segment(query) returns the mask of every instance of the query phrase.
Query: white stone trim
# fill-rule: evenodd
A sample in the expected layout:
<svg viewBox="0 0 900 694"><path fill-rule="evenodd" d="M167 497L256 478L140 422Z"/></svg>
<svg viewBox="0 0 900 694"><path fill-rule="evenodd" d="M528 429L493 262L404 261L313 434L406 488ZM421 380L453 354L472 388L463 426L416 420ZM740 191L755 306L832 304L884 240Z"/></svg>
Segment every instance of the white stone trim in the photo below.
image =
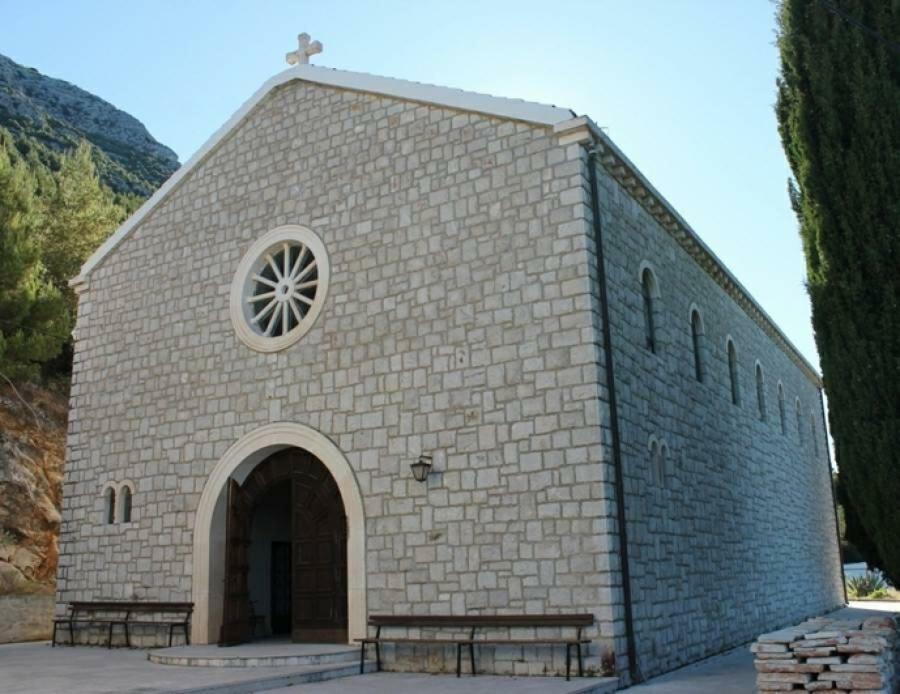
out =
<svg viewBox="0 0 900 694"><path fill-rule="evenodd" d="M230 315L233 327L239 339L250 348L258 352L269 353L283 350L298 341L313 327L322 309L328 292L330 273L330 262L324 243L311 229L300 225L284 225L271 230L256 240L246 252L239 264L233 278L230 293ZM315 259L318 272L318 284L313 302L303 319L287 334L275 337L267 337L256 332L249 325L247 307L245 300L247 283L254 267L266 251L285 241L301 243L307 247Z"/></svg>
<svg viewBox="0 0 900 694"><path fill-rule="evenodd" d="M366 591L366 557L365 514L361 491L349 462L337 446L325 435L300 423L280 422L266 425L249 432L231 446L214 467L205 484L194 519L192 592L194 607L192 626L192 642L199 644L216 642L221 616L214 601L222 595L218 579L225 566L213 566L216 552L215 545L224 535L224 523L214 524L213 520L217 507L224 508L223 491L230 476L242 481L258 463L276 451L291 447L302 448L317 457L331 473L340 491L347 517L348 531L347 549L348 587L348 641L365 636L367 614Z"/></svg>
<svg viewBox="0 0 900 694"><path fill-rule="evenodd" d="M571 119L575 115L571 110L554 106L385 77L331 69L312 65L297 65L270 78L212 135L190 159L179 169L87 259L77 276L68 282L78 292L90 274L203 160L207 158L271 91L285 84L297 80L349 90L381 95L545 126L551 126Z"/></svg>

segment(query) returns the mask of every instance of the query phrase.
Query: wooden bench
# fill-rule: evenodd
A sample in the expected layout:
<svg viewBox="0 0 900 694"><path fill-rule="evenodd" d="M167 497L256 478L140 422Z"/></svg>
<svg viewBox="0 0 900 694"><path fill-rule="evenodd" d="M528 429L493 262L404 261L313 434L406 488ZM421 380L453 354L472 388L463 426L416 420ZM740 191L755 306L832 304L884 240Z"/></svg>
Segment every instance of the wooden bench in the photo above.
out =
<svg viewBox="0 0 900 694"><path fill-rule="evenodd" d="M126 646L131 647L130 636L130 626L167 626L169 631L168 645L172 646L174 630L183 629L186 643L190 643L189 632L193 603L185 602L102 601L74 601L67 604L67 615L55 618L53 623L52 646L57 644L57 627L64 626L69 630L70 644L75 645L74 634L76 625L107 625L107 648L111 648L114 627L119 626L123 627ZM162 618L151 619L154 614Z"/></svg>
<svg viewBox="0 0 900 694"><path fill-rule="evenodd" d="M370 615L368 625L376 629L375 636L355 640L361 643L360 672L363 673L367 646L374 643L376 654L376 670L381 671L380 645L386 643L420 645L455 645L457 658L456 676L461 676L462 648L468 646L472 675L476 675L475 654L475 645L512 645L517 646L552 645L566 645L566 680L570 679L572 649L577 653L578 675L583 677L583 659L582 646L591 642L582 636L582 630L595 622L592 614L543 614L531 615L517 614L512 615L481 615L463 616L441 615L432 616L418 615ZM479 629L526 628L551 628L575 628L575 635L571 638L550 637L520 638L488 637L476 638ZM382 636L382 628L427 628L468 630L468 637L421 638L395 637Z"/></svg>

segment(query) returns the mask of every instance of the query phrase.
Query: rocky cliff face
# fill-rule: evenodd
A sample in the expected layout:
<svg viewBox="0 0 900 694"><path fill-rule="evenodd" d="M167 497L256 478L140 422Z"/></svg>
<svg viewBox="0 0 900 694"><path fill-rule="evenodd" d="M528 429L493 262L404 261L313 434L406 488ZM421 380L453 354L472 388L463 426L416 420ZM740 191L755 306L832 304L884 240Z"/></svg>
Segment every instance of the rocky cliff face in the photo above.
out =
<svg viewBox="0 0 900 694"><path fill-rule="evenodd" d="M152 194L179 166L176 153L155 140L137 119L96 96L65 81L45 76L36 70L22 66L0 54L0 125L8 129L16 136L30 138L53 150L69 149L81 139L86 139L93 143L103 155L98 164L102 180L115 191L145 196Z"/></svg>
<svg viewBox="0 0 900 694"><path fill-rule="evenodd" d="M31 593L49 593L54 590L58 553L58 540L67 412L66 397L32 387L19 387L19 393L28 404L23 403L7 383L0 387L0 595Z"/></svg>

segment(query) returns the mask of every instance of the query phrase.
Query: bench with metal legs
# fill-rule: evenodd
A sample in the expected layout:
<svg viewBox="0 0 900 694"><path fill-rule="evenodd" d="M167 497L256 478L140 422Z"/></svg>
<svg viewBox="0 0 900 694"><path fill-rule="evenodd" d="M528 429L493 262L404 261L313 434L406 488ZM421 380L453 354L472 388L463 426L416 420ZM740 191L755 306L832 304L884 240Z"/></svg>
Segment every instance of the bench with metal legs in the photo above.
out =
<svg viewBox="0 0 900 694"><path fill-rule="evenodd" d="M360 673L364 673L366 652L368 644L374 644L376 651L376 670L381 671L380 643L420 645L456 646L456 677L461 676L463 646L468 646L471 674L476 675L475 645L551 646L563 644L566 648L566 680L571 678L572 650L576 652L579 678L584 676L583 647L592 641L583 637L583 629L594 624L593 615L589 614L521 615L477 615L460 617L449 615L430 616L408 615L371 615L367 624L376 628L375 636L355 640L361 643L360 660ZM540 628L545 627L576 628L575 638L502 638L493 636L489 638L476 638L476 631L481 628ZM467 639L390 637L382 637L383 627L404 628L442 628L453 629L470 628L469 635Z"/></svg>

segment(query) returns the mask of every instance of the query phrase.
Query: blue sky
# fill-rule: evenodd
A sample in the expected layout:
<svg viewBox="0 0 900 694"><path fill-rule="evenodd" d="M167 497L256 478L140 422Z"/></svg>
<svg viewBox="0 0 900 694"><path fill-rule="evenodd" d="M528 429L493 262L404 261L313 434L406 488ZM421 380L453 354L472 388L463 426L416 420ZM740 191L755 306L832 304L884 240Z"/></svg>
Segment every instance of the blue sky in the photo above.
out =
<svg viewBox="0 0 900 694"><path fill-rule="evenodd" d="M397 77L565 106L594 118L723 260L814 365L818 362L810 324L802 250L785 188L789 171L779 143L773 109L778 58L774 42L774 5L764 0L718 0L470 1L439 2L419 1L194 0L39 2L0 0L0 52L23 64L77 84L139 118L156 138L174 149L183 162L269 77L284 68L284 54L296 47L296 34L305 30L325 44L325 52L313 60L320 65Z"/></svg>

